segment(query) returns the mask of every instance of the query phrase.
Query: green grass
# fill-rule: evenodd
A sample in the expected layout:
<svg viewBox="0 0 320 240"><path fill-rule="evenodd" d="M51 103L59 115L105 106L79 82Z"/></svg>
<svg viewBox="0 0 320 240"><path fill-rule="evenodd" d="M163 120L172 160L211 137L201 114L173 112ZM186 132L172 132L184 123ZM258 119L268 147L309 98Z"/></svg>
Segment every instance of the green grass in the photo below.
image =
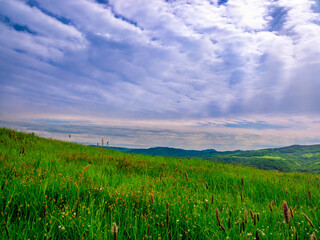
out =
<svg viewBox="0 0 320 240"><path fill-rule="evenodd" d="M114 148L115 149L124 152L138 154L143 154L155 156L166 156L186 158L193 158L227 163L248 166L252 166L260 169L269 170L276 170L286 172L305 172L320 173L320 144L315 145L295 145L287 147L263 149L259 150L239 151L241 150L220 152L212 149L200 151L163 147L158 147L146 149Z"/></svg>
<svg viewBox="0 0 320 240"><path fill-rule="evenodd" d="M294 228L299 239L309 239L313 231L319 238L320 216L319 210L320 202L320 184L319 175L303 173L282 173L201 160L155 157L122 153L114 150L97 148L43 138L7 129L0 129L0 197L1 224L0 239L115 239L111 230L113 222L119 227L117 235L120 239L255 239L257 233L261 239L294 239ZM286 201L293 212L294 217L290 219L290 226L284 222L283 201ZM250 209L260 218L254 222L250 216ZM225 229L217 225L216 210L218 211L221 224ZM313 223L313 228L301 213L306 214ZM245 211L249 215L245 221ZM154 194L154 202L150 198Z"/></svg>

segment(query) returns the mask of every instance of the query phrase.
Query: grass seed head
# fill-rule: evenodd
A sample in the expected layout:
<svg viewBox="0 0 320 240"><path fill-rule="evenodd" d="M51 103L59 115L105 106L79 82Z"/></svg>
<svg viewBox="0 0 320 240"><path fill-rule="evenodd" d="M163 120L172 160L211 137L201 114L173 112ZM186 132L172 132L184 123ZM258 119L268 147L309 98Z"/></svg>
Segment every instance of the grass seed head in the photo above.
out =
<svg viewBox="0 0 320 240"><path fill-rule="evenodd" d="M308 222L313 228L315 228L313 223L312 222L308 217L306 214L302 213L302 214Z"/></svg>
<svg viewBox="0 0 320 240"><path fill-rule="evenodd" d="M10 238L10 237L8 229L6 225L4 225L4 226L6 233L7 236L9 240Z"/></svg>
<svg viewBox="0 0 320 240"><path fill-rule="evenodd" d="M256 240L260 240L259 233L257 229L256 232Z"/></svg>
<svg viewBox="0 0 320 240"><path fill-rule="evenodd" d="M209 190L209 187L207 182L204 182L206 186L207 190Z"/></svg>
<svg viewBox="0 0 320 240"><path fill-rule="evenodd" d="M271 212L273 212L273 209L271 204L269 202L269 207Z"/></svg>
<svg viewBox="0 0 320 240"><path fill-rule="evenodd" d="M219 212L217 207L216 209L216 215L217 225L220 226L221 225L219 217Z"/></svg>
<svg viewBox="0 0 320 240"><path fill-rule="evenodd" d="M117 233L118 231L118 225L117 227L116 223L113 223L111 231L113 233Z"/></svg>
<svg viewBox="0 0 320 240"><path fill-rule="evenodd" d="M285 222L290 225L290 221L289 208L286 201L283 201L283 210Z"/></svg>
<svg viewBox="0 0 320 240"><path fill-rule="evenodd" d="M243 232L245 232L245 225L244 221L242 221L240 227L240 233Z"/></svg>
<svg viewBox="0 0 320 240"><path fill-rule="evenodd" d="M84 173L92 166L90 165L88 165L84 167L81 172L79 184L82 182ZM77 184L76 186L78 186Z"/></svg>
<svg viewBox="0 0 320 240"><path fill-rule="evenodd" d="M247 223L248 221L248 214L246 209L245 208L244 215L244 222Z"/></svg>
<svg viewBox="0 0 320 240"><path fill-rule="evenodd" d="M154 204L154 194L152 193L151 192L150 197L151 203Z"/></svg>
<svg viewBox="0 0 320 240"><path fill-rule="evenodd" d="M253 221L254 218L254 214L252 210L253 209L248 210L250 211L250 214Z"/></svg>
<svg viewBox="0 0 320 240"><path fill-rule="evenodd" d="M185 171L185 176L187 181L189 181L188 175L186 169Z"/></svg>
<svg viewBox="0 0 320 240"><path fill-rule="evenodd" d="M114 240L117 240L118 239L117 235L118 231L118 225L117 227L116 223L113 223L111 230L112 234L113 232Z"/></svg>
<svg viewBox="0 0 320 240"><path fill-rule="evenodd" d="M220 224L220 228L224 233L226 230L222 224Z"/></svg>
<svg viewBox="0 0 320 240"><path fill-rule="evenodd" d="M309 189L308 194L309 198L311 199L312 196L310 191Z"/></svg>
<svg viewBox="0 0 320 240"><path fill-rule="evenodd" d="M290 214L291 218L294 218L293 210L290 206L289 211L290 209Z"/></svg>

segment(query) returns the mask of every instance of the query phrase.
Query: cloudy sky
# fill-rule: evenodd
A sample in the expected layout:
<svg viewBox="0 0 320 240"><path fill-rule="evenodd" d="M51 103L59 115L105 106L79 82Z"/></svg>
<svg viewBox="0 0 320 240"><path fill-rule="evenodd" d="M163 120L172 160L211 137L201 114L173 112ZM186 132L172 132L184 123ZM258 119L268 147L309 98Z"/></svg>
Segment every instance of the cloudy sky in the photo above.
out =
<svg viewBox="0 0 320 240"><path fill-rule="evenodd" d="M190 149L200 149L213 148L219 150L252 149L283 146L294 144L320 144L320 0L108 0L0 0L0 125L58 139L68 140L68 133L72 134L71 142L94 143L103 138L114 146L143 147L166 146Z"/></svg>

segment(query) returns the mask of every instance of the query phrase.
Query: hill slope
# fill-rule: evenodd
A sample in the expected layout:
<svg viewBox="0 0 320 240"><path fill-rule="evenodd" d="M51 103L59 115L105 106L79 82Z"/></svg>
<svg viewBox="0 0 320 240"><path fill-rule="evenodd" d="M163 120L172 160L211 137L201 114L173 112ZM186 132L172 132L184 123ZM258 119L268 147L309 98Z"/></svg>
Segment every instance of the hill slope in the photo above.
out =
<svg viewBox="0 0 320 240"><path fill-rule="evenodd" d="M271 170L288 171L296 171L311 172L320 173L320 145L303 146L296 145L292 146L280 148L266 149L252 151L220 152L201 156L202 159L217 161L222 161L228 163L250 165L263 169Z"/></svg>
<svg viewBox="0 0 320 240"><path fill-rule="evenodd" d="M249 165L262 169L270 170L289 171L296 171L320 173L320 145L303 146L296 145L292 146L279 148L245 151L231 151L221 152L211 149L201 151L178 149L176 148L160 147L145 149L115 148L112 148L123 152L143 154L154 156L169 156L173 157L196 158L213 161L222 161L226 163Z"/></svg>
<svg viewBox="0 0 320 240"><path fill-rule="evenodd" d="M309 239L313 231L319 238L320 216L319 212L320 200L320 181L317 175L302 173L284 173L259 170L247 167L229 165L216 162L147 156L97 148L47 139L6 129L0 129L0 218L1 224L0 239L162 239L253 239L257 236L261 239L296 239ZM289 207L285 212L290 225L284 221L284 200Z"/></svg>

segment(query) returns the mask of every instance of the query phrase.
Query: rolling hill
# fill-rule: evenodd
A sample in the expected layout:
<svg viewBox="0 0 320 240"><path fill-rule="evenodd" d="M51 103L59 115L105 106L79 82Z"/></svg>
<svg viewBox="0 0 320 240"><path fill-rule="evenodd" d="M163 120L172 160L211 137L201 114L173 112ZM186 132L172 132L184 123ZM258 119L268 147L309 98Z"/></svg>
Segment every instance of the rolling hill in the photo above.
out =
<svg viewBox="0 0 320 240"><path fill-rule="evenodd" d="M95 148L73 143L41 138L33 134L27 134L7 129L0 129L0 220L1 224L0 239L159 239L163 240L182 239L199 239L203 240L220 239L307 239L319 237L320 217L319 211L320 201L320 183L318 175L307 173L287 173L261 170L250 167L230 165L224 163L172 157L150 156L146 155L125 153L111 149ZM292 154L292 149L282 150Z"/></svg>
<svg viewBox="0 0 320 240"><path fill-rule="evenodd" d="M308 145L310 146L299 145L287 146L289 147L263 149L259 150L243 151L238 150L236 151L228 151L222 152L211 149L201 151L193 150L187 150L175 148L159 147L144 149L123 148L111 147L113 149L128 153L140 154L144 154L152 156L165 156L169 157L192 158L214 161L219 161L232 164L250 165L262 169L284 171L296 171L320 173L320 145Z"/></svg>
<svg viewBox="0 0 320 240"><path fill-rule="evenodd" d="M110 148L124 152L138 154L144 154L152 156L161 156L186 158L191 157L195 157L195 158L208 154L217 152L217 151L213 149L209 149L200 151L196 150L187 150L176 148L162 147L158 147L143 149L144 148L139 149L129 148L122 148L112 147Z"/></svg>

